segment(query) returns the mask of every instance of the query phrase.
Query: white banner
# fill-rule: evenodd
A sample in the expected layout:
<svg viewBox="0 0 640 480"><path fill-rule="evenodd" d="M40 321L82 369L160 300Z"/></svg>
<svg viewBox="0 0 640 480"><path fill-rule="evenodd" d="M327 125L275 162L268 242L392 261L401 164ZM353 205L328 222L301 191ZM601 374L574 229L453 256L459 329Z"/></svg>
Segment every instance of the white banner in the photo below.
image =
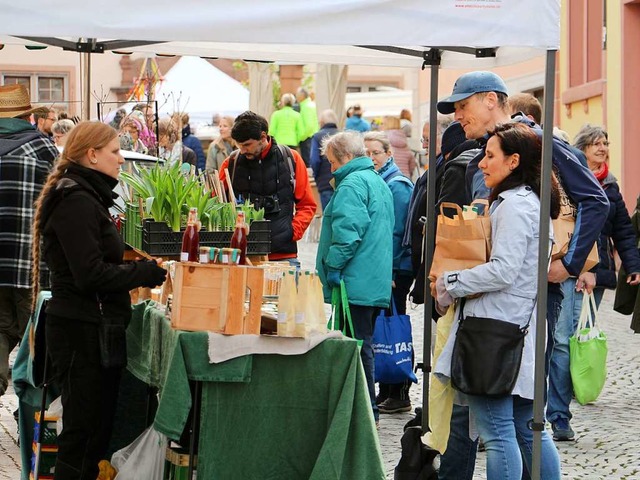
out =
<svg viewBox="0 0 640 480"><path fill-rule="evenodd" d="M111 0L107 2L88 2L84 0L35 0L19 2L15 0L0 0L0 35L29 36L55 36L158 41L246 43L301 45L360 45L497 47L502 46L559 49L560 29L560 0L272 0L265 2L242 0L206 2L201 0Z"/></svg>

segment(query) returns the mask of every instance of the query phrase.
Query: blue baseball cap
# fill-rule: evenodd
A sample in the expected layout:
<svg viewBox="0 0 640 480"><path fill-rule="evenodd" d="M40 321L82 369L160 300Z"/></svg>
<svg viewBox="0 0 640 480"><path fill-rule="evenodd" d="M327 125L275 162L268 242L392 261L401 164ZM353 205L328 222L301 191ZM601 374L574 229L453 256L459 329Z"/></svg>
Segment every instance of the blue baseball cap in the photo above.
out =
<svg viewBox="0 0 640 480"><path fill-rule="evenodd" d="M476 71L465 74L458 78L454 85L452 94L437 103L437 110L443 114L450 114L455 112L454 103L465 99L477 93L486 92L499 92L508 95L507 89L505 83L499 76L492 72L488 71Z"/></svg>

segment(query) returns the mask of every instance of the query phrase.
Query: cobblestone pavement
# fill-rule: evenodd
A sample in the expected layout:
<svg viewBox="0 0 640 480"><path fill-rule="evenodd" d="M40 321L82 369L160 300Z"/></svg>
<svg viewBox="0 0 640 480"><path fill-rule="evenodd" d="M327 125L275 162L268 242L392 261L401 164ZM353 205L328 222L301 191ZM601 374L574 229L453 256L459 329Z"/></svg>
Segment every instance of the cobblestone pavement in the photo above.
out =
<svg viewBox="0 0 640 480"><path fill-rule="evenodd" d="M613 292L607 291L599 311L599 320L608 337L609 354L607 383L599 399L593 405L581 406L574 402L571 407L573 415L572 426L576 432L576 441L557 443L562 463L563 479L640 479L640 436L638 432L640 424L640 374L637 367L640 362L640 335L634 335L629 328L630 318L618 314L612 311ZM0 479L18 480L20 471L20 456L17 444L17 429L12 413L17 407L17 400L11 387L0 399ZM404 425L413 415L409 413L381 416L379 435L388 480L393 478L393 470L400 457L400 439ZM414 331L414 342L418 360L422 355L422 308L409 309ZM303 268L314 268L317 243L299 242L301 263ZM421 383L411 388L411 397L414 408L422 403L422 374L417 374ZM479 452L474 479L485 478L486 455Z"/></svg>

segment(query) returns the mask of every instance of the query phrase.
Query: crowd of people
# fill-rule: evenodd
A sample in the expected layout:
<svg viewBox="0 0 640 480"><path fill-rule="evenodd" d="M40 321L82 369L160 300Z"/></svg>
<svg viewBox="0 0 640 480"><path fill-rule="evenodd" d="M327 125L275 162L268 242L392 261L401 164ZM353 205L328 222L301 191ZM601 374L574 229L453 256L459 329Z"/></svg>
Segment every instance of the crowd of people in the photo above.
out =
<svg viewBox="0 0 640 480"><path fill-rule="evenodd" d="M326 110L319 113L307 89L285 94L269 121L253 112L218 119L219 135L205 153L185 113L159 119L148 104L137 104L129 115L121 109L110 123L80 122L50 108L33 108L22 86L0 86L0 182L12 178L11 204L0 205L0 237L7 246L0 265L0 396L8 386L8 355L21 338L40 289L50 289L53 295L47 307L47 344L65 413L56 468L56 478L96 479L98 462L107 450L122 368L127 362L124 330L130 316L128 291L135 287L160 285L167 273L156 261L122 262L123 244L109 213L124 151L155 155L169 163L184 162L199 172L218 170L223 186L231 185L237 201L251 201L272 223L272 246L269 260L298 265L297 246L318 210L310 182L314 178L323 214L316 263L326 302L330 302L333 289L345 284L353 323L352 335L362 341L361 354L373 416L411 411L410 382L376 385L372 339L378 311L394 306L400 314L406 313L407 302L423 303L425 286L424 223L436 228L436 218L426 218L427 178L435 174L436 207L445 201L464 207L479 198L488 200L491 225L490 260L474 268L447 271L431 282L438 316L453 312L454 327L434 368L435 381L449 382L457 324L471 317L496 319L528 330L513 387L502 395L458 393L451 414L449 442L441 457L439 479L472 479L479 438L487 452L488 479L525 479L531 470L535 325L545 319L536 317L541 165L542 109L536 98L526 93L509 97L503 79L491 72L471 72L459 77L451 94L438 102L435 170L422 171L407 142L414 127L409 109L372 127L358 104L348 109L344 131L336 111ZM598 306L605 289L617 288L614 250L619 253L629 286L640 285L640 255L637 238L615 177L609 171L609 139L603 127L585 124L571 144L559 132L554 136L549 246L553 244L552 222L564 202L574 210L576 226L568 248L571 254L549 262L547 299L546 416L552 431L542 431L542 479L560 479L560 458L552 441L573 441L568 344L577 327L584 293L594 293ZM585 260L597 242L600 262L584 272ZM422 128L421 147L429 148L429 125Z"/></svg>

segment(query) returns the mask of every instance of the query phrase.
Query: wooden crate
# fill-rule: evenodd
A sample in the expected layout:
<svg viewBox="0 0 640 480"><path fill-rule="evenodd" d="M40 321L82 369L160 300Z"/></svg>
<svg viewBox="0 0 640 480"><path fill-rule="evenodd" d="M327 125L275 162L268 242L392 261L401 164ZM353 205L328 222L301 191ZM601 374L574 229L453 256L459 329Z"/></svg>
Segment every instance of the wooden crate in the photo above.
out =
<svg viewBox="0 0 640 480"><path fill-rule="evenodd" d="M211 331L229 334L260 334L260 328L264 269L255 267L199 264L190 262L176 262L173 282L173 298L171 310L171 323L173 328L192 331ZM245 301L248 297L249 307L245 308Z"/></svg>

